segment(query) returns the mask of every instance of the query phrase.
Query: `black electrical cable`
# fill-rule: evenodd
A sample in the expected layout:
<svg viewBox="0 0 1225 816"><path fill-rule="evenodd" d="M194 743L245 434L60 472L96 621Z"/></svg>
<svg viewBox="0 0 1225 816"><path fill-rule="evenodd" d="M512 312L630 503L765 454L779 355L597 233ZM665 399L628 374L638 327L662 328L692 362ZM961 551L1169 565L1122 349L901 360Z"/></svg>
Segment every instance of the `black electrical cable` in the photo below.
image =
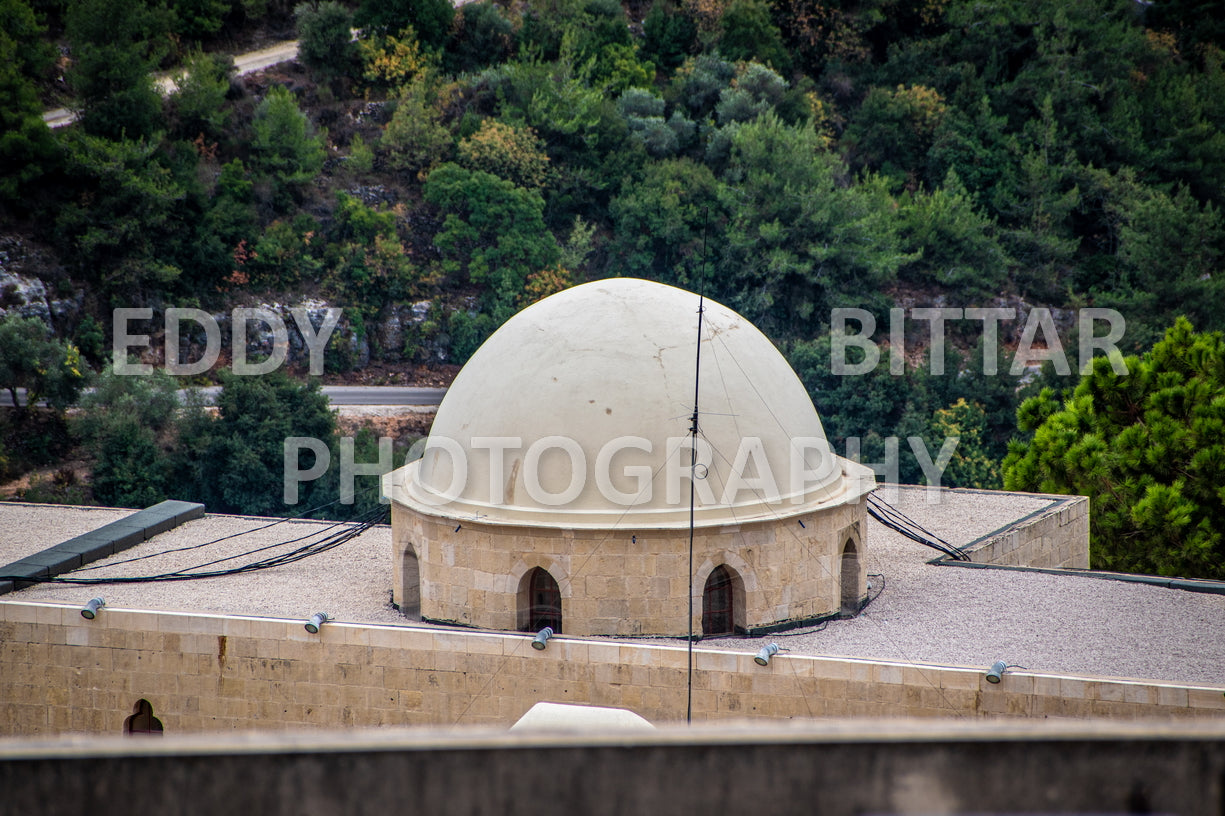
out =
<svg viewBox="0 0 1225 816"><path fill-rule="evenodd" d="M868 573L868 578L879 578L880 582L879 587L874 594L870 594L860 608L860 614L874 601L883 593L886 585L886 580L884 574L879 573L875 574ZM873 588L871 580L868 586L869 592Z"/></svg>
<svg viewBox="0 0 1225 816"><path fill-rule="evenodd" d="M970 560L964 551L922 527L899 510L885 502L873 494L869 494L866 499L868 513L881 524L916 542L937 550L957 560L966 561Z"/></svg>
<svg viewBox="0 0 1225 816"><path fill-rule="evenodd" d="M197 572L203 568L314 537L318 533L261 547L247 552L168 573L146 576L88 578L74 578L63 576L32 578L28 576L0 576L4 580L18 580L25 582L85 585L94 585L128 583L146 583L191 580L237 575L285 565L331 550L361 535L371 528L385 522L388 509L379 505L350 522L343 522L345 529L334 532L316 542L307 544L285 553L275 555L243 565L226 569ZM324 529L330 529L334 524Z"/></svg>
<svg viewBox="0 0 1225 816"><path fill-rule="evenodd" d="M199 549L283 524L301 520L316 521L308 516L342 501L338 499L307 509L298 514L279 518L251 529L231 534L198 544L155 552L116 561L105 561L101 563L80 567L72 572L77 573L116 566L157 557L163 555ZM283 543L291 543L319 534L317 531L297 539L292 539ZM379 489L374 487L355 492L355 495L362 495ZM343 521L334 521L328 528L348 523Z"/></svg>

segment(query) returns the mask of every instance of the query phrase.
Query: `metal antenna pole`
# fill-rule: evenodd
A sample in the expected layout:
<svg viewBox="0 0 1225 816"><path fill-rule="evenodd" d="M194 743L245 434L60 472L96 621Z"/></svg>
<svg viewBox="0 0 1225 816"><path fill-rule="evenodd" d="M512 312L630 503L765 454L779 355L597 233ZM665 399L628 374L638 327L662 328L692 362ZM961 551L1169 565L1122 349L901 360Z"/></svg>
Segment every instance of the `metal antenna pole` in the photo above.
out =
<svg viewBox="0 0 1225 816"><path fill-rule="evenodd" d="M693 569L696 483L697 475L697 453L696 444L699 427L699 410L698 406L700 377L701 337L704 309L704 296L700 296L698 318L698 338L696 354L694 398L694 409L691 419L691 468L689 512L689 542L688 564L689 586L688 615L689 624L688 637L687 723L692 721L692 713L694 620L694 573Z"/></svg>
<svg viewBox="0 0 1225 816"><path fill-rule="evenodd" d="M704 211L702 258L702 280L699 284L701 290L699 294L698 327L695 358L694 407L691 419L691 469L689 507L688 578L688 658L687 685L687 723L691 723L692 717L694 618L694 568L693 561L695 514L695 502L697 471L697 451L696 444L699 427L699 394L702 332L704 311L704 283L709 212L708 207Z"/></svg>

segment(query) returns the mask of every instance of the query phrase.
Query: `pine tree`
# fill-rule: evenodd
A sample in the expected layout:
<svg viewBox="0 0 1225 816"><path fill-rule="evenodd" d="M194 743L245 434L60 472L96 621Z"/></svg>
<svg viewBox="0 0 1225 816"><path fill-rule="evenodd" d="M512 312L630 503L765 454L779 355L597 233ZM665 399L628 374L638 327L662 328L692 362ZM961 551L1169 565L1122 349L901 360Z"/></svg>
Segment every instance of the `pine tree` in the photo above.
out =
<svg viewBox="0 0 1225 816"><path fill-rule="evenodd" d="M1215 578L1225 577L1225 421L1225 339L1220 332L1196 333L1187 319L1179 318L1163 339L1141 358L1126 358L1127 374L1116 374L1108 357L1098 357L1066 403L1060 405L1050 389L1024 402L1018 410L1018 427L1034 434L1028 443L1014 442L1004 464L1005 488L1088 495L1092 507L1091 558L1093 566L1124 571Z"/></svg>

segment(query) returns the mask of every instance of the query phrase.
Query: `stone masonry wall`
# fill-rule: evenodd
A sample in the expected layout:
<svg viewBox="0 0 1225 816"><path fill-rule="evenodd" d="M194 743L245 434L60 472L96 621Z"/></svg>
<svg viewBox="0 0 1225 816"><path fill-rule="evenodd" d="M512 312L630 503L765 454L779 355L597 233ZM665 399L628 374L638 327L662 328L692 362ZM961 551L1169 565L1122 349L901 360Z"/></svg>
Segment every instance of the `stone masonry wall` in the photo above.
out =
<svg viewBox="0 0 1225 816"><path fill-rule="evenodd" d="M565 634L684 635L689 607L687 574L688 530L580 530L516 527L429 516L392 502L396 604L410 607L419 599L421 614L429 619L511 631L518 629L518 606L524 576L535 567L545 568L559 584ZM857 599L866 595L866 562L863 556L864 507L861 503L765 522L698 529L694 541L695 631L701 632L702 594L707 576L719 565L728 565L743 583L743 625L750 629L788 621L810 620L840 611L841 550L849 538L858 552ZM419 595L411 585L418 578Z"/></svg>
<svg viewBox="0 0 1225 816"><path fill-rule="evenodd" d="M1002 565L1047 568L1089 569L1089 498L1081 496L1060 496L1052 506L968 545L965 549L973 562Z"/></svg>
<svg viewBox="0 0 1225 816"><path fill-rule="evenodd" d="M308 634L300 621L105 608L94 621L85 621L73 605L0 602L0 734L12 735L78 732L119 734L138 700L147 699L167 733L323 727L479 724L509 726L539 700L626 707L657 723L682 720L686 709L686 648L554 637L543 652L532 649L528 635L442 630L437 628L326 623L317 635ZM694 649L693 708L695 720L847 716L1139 718L1156 717L1225 718L1225 687L1008 672L999 686L986 683L982 668L960 668L781 654L764 667L754 664L752 653Z"/></svg>

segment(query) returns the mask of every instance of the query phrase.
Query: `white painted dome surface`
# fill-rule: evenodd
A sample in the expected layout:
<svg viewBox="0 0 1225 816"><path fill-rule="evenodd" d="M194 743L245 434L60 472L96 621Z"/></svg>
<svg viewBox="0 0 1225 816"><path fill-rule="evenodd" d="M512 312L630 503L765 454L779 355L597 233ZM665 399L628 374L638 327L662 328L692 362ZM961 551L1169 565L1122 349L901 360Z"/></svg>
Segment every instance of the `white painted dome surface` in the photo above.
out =
<svg viewBox="0 0 1225 816"><path fill-rule="evenodd" d="M699 296L684 290L644 280L621 278L583 284L542 300L511 318L480 347L456 378L439 407L424 457L395 472L390 480L392 498L429 515L494 523L575 528L675 528L689 525L690 428L694 402ZM701 338L696 525L707 526L794 516L854 499L873 487L870 471L829 454L819 417L802 383L773 344L747 320L722 305L705 300Z"/></svg>

